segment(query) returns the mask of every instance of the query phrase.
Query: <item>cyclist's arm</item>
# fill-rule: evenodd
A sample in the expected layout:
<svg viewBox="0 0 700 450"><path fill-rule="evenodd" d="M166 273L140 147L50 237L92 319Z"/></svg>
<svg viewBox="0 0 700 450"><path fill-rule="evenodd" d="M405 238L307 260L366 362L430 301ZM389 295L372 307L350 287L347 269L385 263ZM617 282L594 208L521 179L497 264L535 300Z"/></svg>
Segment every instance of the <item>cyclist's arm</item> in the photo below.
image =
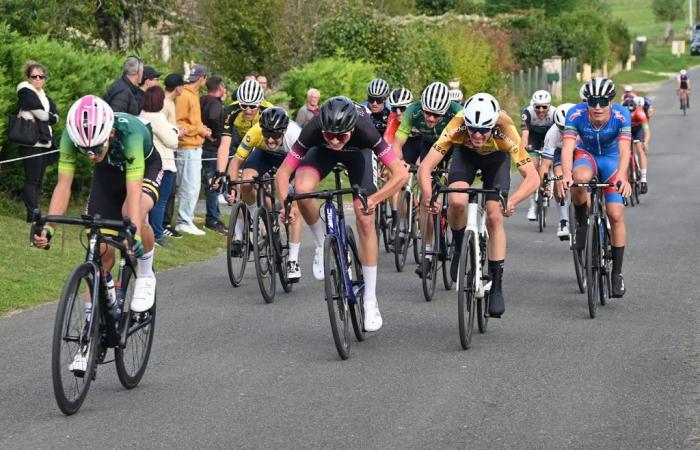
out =
<svg viewBox="0 0 700 450"><path fill-rule="evenodd" d="M391 145L393 150L398 157L399 159L403 160L403 148L407 140L407 139L402 136L400 136L397 132L394 137L393 141Z"/></svg>
<svg viewBox="0 0 700 450"><path fill-rule="evenodd" d="M125 209L126 215L137 228L136 234L142 237L142 230L143 214L141 204L142 189L143 179L127 179L126 184L126 194Z"/></svg>
<svg viewBox="0 0 700 450"><path fill-rule="evenodd" d="M621 136L618 141L619 155L618 166L617 175L618 173L617 179L627 179L627 172L631 155L631 139Z"/></svg>
<svg viewBox="0 0 700 450"><path fill-rule="evenodd" d="M433 145L419 166L418 171L418 179L421 192L425 201L428 201L432 195L432 172L440 163L446 155L440 151L436 145Z"/></svg>
<svg viewBox="0 0 700 450"><path fill-rule="evenodd" d="M407 182L408 176L408 169L401 159L396 158L384 165L389 171L391 175L388 181L384 183L383 187L377 192L371 195L370 197L374 197L377 201L373 204L378 204L395 193Z"/></svg>
<svg viewBox="0 0 700 450"><path fill-rule="evenodd" d="M648 147L650 143L651 135L650 128L647 122L643 125L644 135L644 143L645 147Z"/></svg>
<svg viewBox="0 0 700 450"><path fill-rule="evenodd" d="M563 175L566 178L571 178L572 174L572 170L576 140L575 136L570 136L564 135L561 153L561 163Z"/></svg>
<svg viewBox="0 0 700 450"><path fill-rule="evenodd" d="M281 203L283 206L289 192L290 180L291 175L295 172L295 168L285 159L282 163L277 170L275 177L275 181L277 193Z"/></svg>

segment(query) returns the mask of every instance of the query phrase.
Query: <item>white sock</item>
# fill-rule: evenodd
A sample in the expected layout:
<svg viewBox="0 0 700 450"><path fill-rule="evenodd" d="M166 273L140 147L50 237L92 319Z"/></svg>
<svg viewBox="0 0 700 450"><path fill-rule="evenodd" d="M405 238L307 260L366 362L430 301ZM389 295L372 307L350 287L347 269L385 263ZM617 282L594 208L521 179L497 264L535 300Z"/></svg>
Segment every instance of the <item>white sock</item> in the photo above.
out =
<svg viewBox="0 0 700 450"><path fill-rule="evenodd" d="M247 209L249 213L251 220L254 213L257 208L257 204L253 203L254 204L246 204Z"/></svg>
<svg viewBox="0 0 700 450"><path fill-rule="evenodd" d="M425 248L427 253L432 251L432 245L430 244L426 244ZM432 257L432 255L426 255L426 258L431 259Z"/></svg>
<svg viewBox="0 0 700 450"><path fill-rule="evenodd" d="M309 227L314 237L314 240L317 248L323 248L325 237L325 224L319 219L313 224L309 224Z"/></svg>
<svg viewBox="0 0 700 450"><path fill-rule="evenodd" d="M376 303L376 286L377 270L377 266L364 266L363 264L362 269L365 284L364 291L364 302L372 302Z"/></svg>
<svg viewBox="0 0 700 450"><path fill-rule="evenodd" d="M234 240L242 240L242 236L244 227L244 221L240 216L236 222L234 232Z"/></svg>
<svg viewBox="0 0 700 450"><path fill-rule="evenodd" d="M564 203L564 205L560 205L559 207L560 215L560 220L564 220L568 222L569 218L569 201L567 198Z"/></svg>
<svg viewBox="0 0 700 450"><path fill-rule="evenodd" d="M155 249L145 253L142 257L138 259L137 273L137 277L150 277L154 276L152 268Z"/></svg>
<svg viewBox="0 0 700 450"><path fill-rule="evenodd" d="M298 261L298 257L300 245L300 243L295 243L289 242L289 255L288 260L291 261L297 262Z"/></svg>
<svg viewBox="0 0 700 450"><path fill-rule="evenodd" d="M647 169L641 169L641 182L647 182Z"/></svg>

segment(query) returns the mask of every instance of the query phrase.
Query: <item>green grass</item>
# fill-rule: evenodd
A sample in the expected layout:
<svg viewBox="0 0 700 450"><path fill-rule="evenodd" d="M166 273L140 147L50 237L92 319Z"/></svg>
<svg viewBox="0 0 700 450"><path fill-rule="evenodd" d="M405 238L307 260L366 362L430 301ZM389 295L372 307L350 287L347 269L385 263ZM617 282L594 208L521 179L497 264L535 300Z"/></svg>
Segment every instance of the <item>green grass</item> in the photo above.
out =
<svg viewBox="0 0 700 450"><path fill-rule="evenodd" d="M625 21L633 37L638 36L647 36L647 38L655 40L661 39L665 36L666 24L655 20L652 8L652 0L605 0L610 6L612 15L620 18ZM672 24L676 39L684 36L685 28L688 24L687 13L687 2L684 2L684 18Z"/></svg>
<svg viewBox="0 0 700 450"><path fill-rule="evenodd" d="M52 241L52 247L48 252L28 246L29 226L23 219L25 210L22 205L4 200L0 200L0 230L4 230L0 239L0 253L2 260L0 267L0 286L4 286L0 300L0 317L48 302L57 301L66 278L74 266L84 260L85 252L80 242L82 230L78 227L60 225ZM156 267L159 271L197 261L207 260L225 250L225 237L208 231L205 236L185 236L181 239L171 240L173 247L168 249L156 248ZM83 207L75 205L68 213L79 215ZM225 268L221 267L222 282L226 282Z"/></svg>

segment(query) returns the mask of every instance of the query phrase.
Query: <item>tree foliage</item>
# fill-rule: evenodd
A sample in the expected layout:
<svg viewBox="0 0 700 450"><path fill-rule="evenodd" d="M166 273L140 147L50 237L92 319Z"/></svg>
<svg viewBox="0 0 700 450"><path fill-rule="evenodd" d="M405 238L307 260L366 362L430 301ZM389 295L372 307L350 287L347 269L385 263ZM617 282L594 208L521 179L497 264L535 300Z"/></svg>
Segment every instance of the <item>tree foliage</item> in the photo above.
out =
<svg viewBox="0 0 700 450"><path fill-rule="evenodd" d="M671 22L682 19L685 14L685 0L653 0L652 5L652 10L657 21L662 22Z"/></svg>
<svg viewBox="0 0 700 450"><path fill-rule="evenodd" d="M429 15L440 15L450 10L454 9L457 3L457 0L416 0L416 6L420 12Z"/></svg>

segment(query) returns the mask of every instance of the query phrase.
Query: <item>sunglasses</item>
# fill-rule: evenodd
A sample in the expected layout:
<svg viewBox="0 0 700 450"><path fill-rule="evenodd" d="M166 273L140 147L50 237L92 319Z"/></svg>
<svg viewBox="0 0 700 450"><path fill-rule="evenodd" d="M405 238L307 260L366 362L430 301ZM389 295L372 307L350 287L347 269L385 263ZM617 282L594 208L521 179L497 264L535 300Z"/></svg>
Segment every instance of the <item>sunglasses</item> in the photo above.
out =
<svg viewBox="0 0 700 450"><path fill-rule="evenodd" d="M548 105L538 105L533 107L535 108L533 109L540 110L546 110L550 108L550 106Z"/></svg>
<svg viewBox="0 0 700 450"><path fill-rule="evenodd" d="M385 98L379 97L368 97L368 103L381 104L385 102Z"/></svg>
<svg viewBox="0 0 700 450"><path fill-rule="evenodd" d="M396 106L392 108L392 111L396 112L400 112L403 113L406 109L408 107L404 106Z"/></svg>
<svg viewBox="0 0 700 450"><path fill-rule="evenodd" d="M82 153L87 156L96 156L100 154L102 150L103 145L97 145L99 146L89 147L77 147L78 150Z"/></svg>
<svg viewBox="0 0 700 450"><path fill-rule="evenodd" d="M423 110L424 115L434 117L432 118L439 119L441 118L445 115L441 114L437 114Z"/></svg>
<svg viewBox="0 0 700 450"><path fill-rule="evenodd" d="M341 143L343 143L347 142L350 138L351 134L350 132L340 133L335 133L323 131L322 133L325 140L329 142L333 140L337 140Z"/></svg>
<svg viewBox="0 0 700 450"><path fill-rule="evenodd" d="M589 97L588 96L587 101L588 106L593 107L599 106L602 107L607 107L611 100L605 97Z"/></svg>
<svg viewBox="0 0 700 450"><path fill-rule="evenodd" d="M29 78L36 80L42 80L46 78L46 76L44 75L31 75Z"/></svg>
<svg viewBox="0 0 700 450"><path fill-rule="evenodd" d="M256 109L260 106L259 105L253 104L240 104L241 109L252 110Z"/></svg>
<svg viewBox="0 0 700 450"><path fill-rule="evenodd" d="M484 136L491 132L491 128L479 127L467 127L467 129L470 134L474 134L478 133Z"/></svg>
<svg viewBox="0 0 700 450"><path fill-rule="evenodd" d="M284 131L270 131L262 130L262 134L265 139L271 139L278 140L282 138L284 134Z"/></svg>

